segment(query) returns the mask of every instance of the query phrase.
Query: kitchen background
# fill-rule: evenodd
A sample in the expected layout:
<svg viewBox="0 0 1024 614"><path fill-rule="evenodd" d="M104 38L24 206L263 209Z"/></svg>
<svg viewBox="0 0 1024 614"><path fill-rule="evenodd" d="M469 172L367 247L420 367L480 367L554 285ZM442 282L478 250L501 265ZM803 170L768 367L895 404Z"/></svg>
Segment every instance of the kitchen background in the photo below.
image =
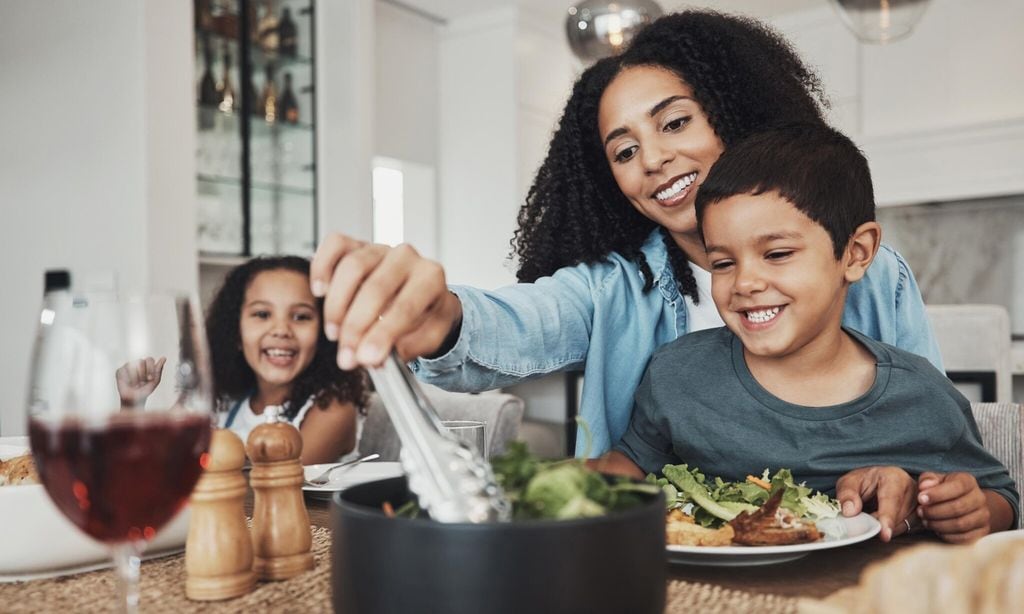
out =
<svg viewBox="0 0 1024 614"><path fill-rule="evenodd" d="M253 116L266 111L266 64L273 64L276 101L284 103L284 71L293 75L299 117L249 123L250 183L238 183L235 164L244 147L235 134L222 115L204 115L201 86L207 67L220 82L230 33L198 21L190 0L0 0L0 134L5 145L0 153L0 292L2 296L0 386L8 399L0 407L0 434L24 433L24 384L45 268L113 272L120 287L197 288L207 296L249 234L250 252L307 249L329 230L388 241L405 240L445 265L450 282L495 287L514 280L507 258L515 216L580 63L570 53L563 30L567 0L343 0L255 2L249 20L279 19L289 6L300 46L291 59L263 57L258 36L249 41L254 76L245 84L238 71L240 44L232 48L236 96L246 89ZM661 0L666 11L699 4L760 17L782 30L821 74L833 99L832 121L862 145L871 162L886 240L908 256L928 303L997 303L1010 310L1013 333L1024 335L1024 26L1024 4L1018 0L933 0L910 38L884 46L861 44L845 29L826 0L683 2ZM527 399L530 418L558 426L565 417L565 381L549 378L513 389ZM266 141L289 152L283 168L266 155ZM207 66L203 33L213 31L212 62ZM247 224L236 205L246 189L250 206ZM1024 399L1024 379L1018 378L1014 399ZM1013 368L1024 376L1024 350ZM224 129L229 145L212 136ZM222 3L208 3L214 18Z"/></svg>

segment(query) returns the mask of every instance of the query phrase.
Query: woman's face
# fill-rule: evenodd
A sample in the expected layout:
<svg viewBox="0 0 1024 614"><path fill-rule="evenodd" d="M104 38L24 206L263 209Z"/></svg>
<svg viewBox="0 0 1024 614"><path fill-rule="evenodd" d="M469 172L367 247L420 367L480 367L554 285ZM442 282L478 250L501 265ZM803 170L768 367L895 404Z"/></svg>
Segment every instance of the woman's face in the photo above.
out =
<svg viewBox="0 0 1024 614"><path fill-rule="evenodd" d="M696 231L696 221L694 205L696 191L724 148L689 86L670 70L653 66L637 66L625 69L615 77L603 93L599 103L599 131L613 175L621 191L641 214L665 228L673 235L689 235Z"/></svg>

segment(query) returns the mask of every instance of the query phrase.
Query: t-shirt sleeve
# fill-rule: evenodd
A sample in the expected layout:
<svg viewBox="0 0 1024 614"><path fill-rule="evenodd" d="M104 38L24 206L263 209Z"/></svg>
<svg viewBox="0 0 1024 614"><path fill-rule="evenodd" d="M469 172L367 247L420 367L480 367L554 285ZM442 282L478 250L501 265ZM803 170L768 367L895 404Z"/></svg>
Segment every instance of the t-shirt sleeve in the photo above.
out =
<svg viewBox="0 0 1024 614"><path fill-rule="evenodd" d="M1012 506L1014 517L1013 526L1017 526L1020 518L1020 498L1018 488L1011 477L1006 467L985 448L968 402L964 399L961 405L967 423L957 444L944 456L941 471L947 472L964 471L973 475L982 489L991 490L1001 495Z"/></svg>
<svg viewBox="0 0 1024 614"><path fill-rule="evenodd" d="M634 407L629 425L621 440L612 448L627 456L645 472L659 474L665 464L674 464L679 462L674 453L670 430L663 414L664 408L660 407L652 392L650 364L636 392Z"/></svg>

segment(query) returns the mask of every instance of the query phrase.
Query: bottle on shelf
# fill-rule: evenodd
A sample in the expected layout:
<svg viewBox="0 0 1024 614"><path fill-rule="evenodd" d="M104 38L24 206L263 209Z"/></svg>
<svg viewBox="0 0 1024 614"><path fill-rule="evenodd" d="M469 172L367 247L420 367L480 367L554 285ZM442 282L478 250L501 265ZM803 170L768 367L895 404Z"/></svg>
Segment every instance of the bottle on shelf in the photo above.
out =
<svg viewBox="0 0 1024 614"><path fill-rule="evenodd" d="M212 31L217 34L225 38L232 39L237 38L239 21L237 14L233 12L230 0L213 0L211 10Z"/></svg>
<svg viewBox="0 0 1024 614"><path fill-rule="evenodd" d="M293 91L292 84L292 74L287 71L284 75L284 88L279 100L279 112L280 116L285 122L294 124L299 122L299 109L297 99Z"/></svg>
<svg viewBox="0 0 1024 614"><path fill-rule="evenodd" d="M265 67L265 81L260 105L263 111L263 117L269 124L278 120L278 95L277 88L274 82L274 64L268 63Z"/></svg>
<svg viewBox="0 0 1024 614"><path fill-rule="evenodd" d="M219 93L217 84L213 75L213 53L208 35L203 35L203 49L204 67L198 90L198 102L201 106L214 107L219 104L221 97Z"/></svg>
<svg viewBox="0 0 1024 614"><path fill-rule="evenodd" d="M259 20L257 28L257 33L259 41L259 45L263 52L269 54L274 54L278 51L279 45L278 19L275 14L271 0L266 0L263 5L262 15Z"/></svg>
<svg viewBox="0 0 1024 614"><path fill-rule="evenodd" d="M296 23L292 20L290 9L284 6L278 26L279 48L281 55L289 57L295 57L298 52L298 35Z"/></svg>
<svg viewBox="0 0 1024 614"><path fill-rule="evenodd" d="M224 113L228 114L232 114L236 107L236 95L234 87L231 82L230 73L232 62L230 52L225 44L222 81L217 85L217 89L219 96L218 109Z"/></svg>
<svg viewBox="0 0 1024 614"><path fill-rule="evenodd" d="M213 30L213 17L211 0L194 0L194 25L196 30L207 32Z"/></svg>

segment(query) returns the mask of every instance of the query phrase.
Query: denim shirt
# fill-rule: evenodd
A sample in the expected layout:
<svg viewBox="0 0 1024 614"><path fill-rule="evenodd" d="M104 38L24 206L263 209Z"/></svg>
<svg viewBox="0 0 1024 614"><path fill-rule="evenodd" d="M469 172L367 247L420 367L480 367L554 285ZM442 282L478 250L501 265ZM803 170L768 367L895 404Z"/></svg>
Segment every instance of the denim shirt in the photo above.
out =
<svg viewBox="0 0 1024 614"><path fill-rule="evenodd" d="M528 378L560 371L583 370L584 378L578 414L587 422L591 437L590 457L606 453L625 433L632 411L634 394L654 349L688 332L685 301L679 291L660 232L655 229L641 248L655 277L653 288L645 293L643 277L636 263L614 252L603 262L565 267L533 283L514 284L491 292L463 286L450 287L462 302L463 320L459 338L448 354L432 359L419 359L410 365L421 380L451 391L477 392L511 385ZM883 244L864 278L850 286L842 324L878 340L923 356L942 370L939 349L926 314L920 291L908 265L894 249ZM585 437L578 435L576 455L584 454Z"/></svg>

